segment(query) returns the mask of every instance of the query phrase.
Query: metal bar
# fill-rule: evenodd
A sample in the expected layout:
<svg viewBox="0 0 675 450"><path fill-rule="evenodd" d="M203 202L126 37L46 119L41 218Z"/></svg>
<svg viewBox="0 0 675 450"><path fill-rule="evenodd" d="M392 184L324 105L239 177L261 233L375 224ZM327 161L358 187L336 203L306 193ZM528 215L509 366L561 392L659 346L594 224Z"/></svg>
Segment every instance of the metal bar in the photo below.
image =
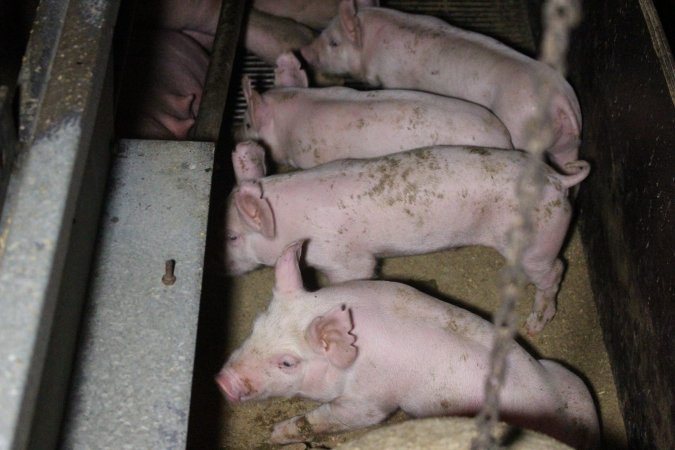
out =
<svg viewBox="0 0 675 450"><path fill-rule="evenodd" d="M59 290L85 163L89 150L110 52L112 33L120 0L43 0L38 9L19 82L22 94L20 136L24 146L19 155L10 180L0 225L0 323L0 450L26 448L32 422ZM95 142L107 147L109 142Z"/></svg>
<svg viewBox="0 0 675 450"><path fill-rule="evenodd" d="M185 449L200 296L214 146L210 143L158 141L123 140L113 163L94 269L80 341L81 345L72 386L62 445L66 449Z"/></svg>
<svg viewBox="0 0 675 450"><path fill-rule="evenodd" d="M224 114L232 72L241 26L246 5L246 1L236 0L223 0L219 21L213 48L211 59L197 121L191 132L191 138L195 140L216 142L219 136Z"/></svg>

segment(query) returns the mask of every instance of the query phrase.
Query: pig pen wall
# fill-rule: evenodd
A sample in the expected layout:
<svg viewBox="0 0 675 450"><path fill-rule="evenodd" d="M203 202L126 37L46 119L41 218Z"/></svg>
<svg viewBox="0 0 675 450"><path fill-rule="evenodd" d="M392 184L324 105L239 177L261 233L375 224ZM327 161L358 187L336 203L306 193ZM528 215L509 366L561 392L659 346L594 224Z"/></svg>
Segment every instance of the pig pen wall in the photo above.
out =
<svg viewBox="0 0 675 450"><path fill-rule="evenodd" d="M673 220L673 202L675 165L675 73L672 54L652 2L632 0L597 0L584 2L584 20L574 38L570 56L570 78L577 91L584 116L583 143L580 156L593 164L592 175L585 181L579 197L581 229L587 254L596 304L618 391L630 448L675 449L675 319L673 277L673 254L675 247ZM660 7L663 28L673 30L673 1L657 2Z"/></svg>
<svg viewBox="0 0 675 450"><path fill-rule="evenodd" d="M312 408L311 402L296 400L279 400L231 406L226 404L212 379L227 357L245 338L256 315L268 306L273 283L273 270L264 269L231 279L222 276L216 264L223 211L214 200L207 250L213 254L207 258L198 340L188 443L189 448L217 448L230 449L271 448L266 442L273 424ZM608 355L605 349L590 283L585 251L576 225L570 229L568 242L563 254L567 268L559 296L559 314L540 336L522 341L538 356L563 361L581 375L593 391L602 421L604 435L603 448L626 448L625 433ZM488 317L499 304L498 280L504 261L494 250L473 247L455 251L405 258L393 258L383 262L382 278L406 282L428 293ZM471 0L450 2L428 1L388 1L383 5L424 14L437 14L454 24L492 35L526 53L534 56L539 29L538 5L521 0ZM221 135L212 190L222 201L232 187L230 155L234 143ZM264 89L271 85L272 71L250 54L240 51L233 79L238 80L243 72L251 74L258 87ZM244 105L239 84L233 81L223 130L241 119ZM528 300L519 305L519 317L525 319L535 292L530 288ZM332 446L348 437L344 435L322 441L319 445ZM402 420L405 416L399 413L392 420ZM585 89L575 84L577 91Z"/></svg>

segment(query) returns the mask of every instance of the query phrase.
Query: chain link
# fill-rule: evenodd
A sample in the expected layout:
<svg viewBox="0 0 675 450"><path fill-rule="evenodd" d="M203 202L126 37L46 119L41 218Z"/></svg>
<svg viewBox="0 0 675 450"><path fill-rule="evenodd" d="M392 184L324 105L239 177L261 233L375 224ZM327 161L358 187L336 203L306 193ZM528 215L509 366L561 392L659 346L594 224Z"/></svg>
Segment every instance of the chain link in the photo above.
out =
<svg viewBox="0 0 675 450"><path fill-rule="evenodd" d="M526 148L530 156L516 187L519 200L519 216L509 234L509 249L506 255L506 265L502 273L501 288L501 304L494 317L495 335L490 360L490 371L487 377L485 387L485 402L477 420L478 434L472 442L471 450L484 450L501 448L494 431L499 418L499 397L505 376L507 358L516 329L515 307L524 296L527 280L522 265L523 255L531 243L533 234L533 218L534 209L540 197L543 183L543 155L546 143L550 141L550 136L543 132L543 114L550 102L549 94L551 90L547 82L540 82L537 88L541 101L536 107L527 127L528 136ZM581 16L579 0L546 0L543 9L544 29L539 60L565 75L566 70L565 62L571 29L579 23Z"/></svg>

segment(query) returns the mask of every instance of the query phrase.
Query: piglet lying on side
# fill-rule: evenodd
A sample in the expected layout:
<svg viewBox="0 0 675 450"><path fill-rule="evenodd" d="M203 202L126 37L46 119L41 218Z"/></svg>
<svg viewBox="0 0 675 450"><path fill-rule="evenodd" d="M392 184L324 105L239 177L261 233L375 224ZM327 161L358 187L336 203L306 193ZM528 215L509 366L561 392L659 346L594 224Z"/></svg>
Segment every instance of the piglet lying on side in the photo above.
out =
<svg viewBox="0 0 675 450"><path fill-rule="evenodd" d="M230 402L279 397L299 396L319 401L322 405L306 414L276 424L271 437L273 444L311 440L314 435L354 429L379 423L399 408L412 416L455 415L474 415L479 411L484 397L483 389L494 331L492 324L468 311L440 301L403 284L381 281L353 281L310 292L304 290L298 263L301 244L296 242L284 250L276 265L276 283L269 309L257 318L251 335L230 357L215 380ZM598 420L592 399L582 380L559 364L545 360L537 361L516 343L512 341L500 403L501 420L542 432L578 448L591 448L598 440Z"/></svg>
<svg viewBox="0 0 675 450"><path fill-rule="evenodd" d="M284 247L299 238L308 240L306 259L310 265L322 271L332 283L374 277L377 258L421 254L469 245L490 246L505 255L508 250L507 234L518 216L518 200L515 184L527 161L527 155L520 151L464 147L439 146L417 149L377 158L333 161L307 170L263 178L262 151L254 142L240 143L232 157L238 184L228 199L226 225L227 229L226 266L231 274L242 273L262 265L273 265ZM527 321L528 333L540 332L556 311L555 301L564 267L558 255L568 228L572 210L567 197L567 190L585 179L590 169L587 162L578 161L565 165L570 175L560 175L546 165L542 170L544 184L541 198L535 210L533 239L523 258L524 273L537 289L533 309Z"/></svg>

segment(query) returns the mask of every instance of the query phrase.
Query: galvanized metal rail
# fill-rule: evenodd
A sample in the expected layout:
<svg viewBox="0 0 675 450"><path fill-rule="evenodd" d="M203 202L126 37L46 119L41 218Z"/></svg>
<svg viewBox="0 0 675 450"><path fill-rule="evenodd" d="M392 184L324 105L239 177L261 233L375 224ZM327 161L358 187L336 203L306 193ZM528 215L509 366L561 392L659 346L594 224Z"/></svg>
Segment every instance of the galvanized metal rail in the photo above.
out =
<svg viewBox="0 0 675 450"><path fill-rule="evenodd" d="M162 141L122 140L113 161L109 184L81 333L80 344L61 441L64 449L103 448L158 449L185 448L187 433L207 222L214 145L210 143Z"/></svg>
<svg viewBox="0 0 675 450"><path fill-rule="evenodd" d="M36 407L36 401L44 369L46 355L67 254L72 242L73 221L87 159L90 149L110 53L113 28L119 4L119 0L43 0L38 8L19 83L22 94L20 130L21 147L8 187L0 227L0 325L0 450L26 448ZM96 140L94 145L108 149L109 137ZM86 279L77 282L86 284Z"/></svg>

